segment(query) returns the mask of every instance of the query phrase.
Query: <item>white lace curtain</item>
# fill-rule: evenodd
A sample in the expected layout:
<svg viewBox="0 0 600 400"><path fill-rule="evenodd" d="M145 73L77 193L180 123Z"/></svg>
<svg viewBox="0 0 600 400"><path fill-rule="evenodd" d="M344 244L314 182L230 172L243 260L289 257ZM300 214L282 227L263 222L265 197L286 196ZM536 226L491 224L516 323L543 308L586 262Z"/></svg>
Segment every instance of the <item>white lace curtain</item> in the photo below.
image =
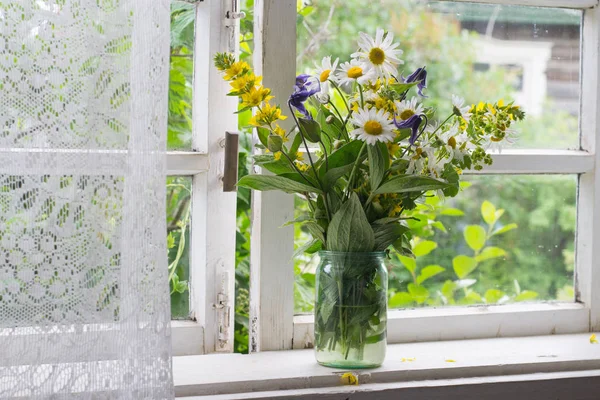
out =
<svg viewBox="0 0 600 400"><path fill-rule="evenodd" d="M11 0L0 2L0 398L77 398L160 399L173 397L169 325L170 315L165 238L165 157L169 54L169 0Z"/></svg>

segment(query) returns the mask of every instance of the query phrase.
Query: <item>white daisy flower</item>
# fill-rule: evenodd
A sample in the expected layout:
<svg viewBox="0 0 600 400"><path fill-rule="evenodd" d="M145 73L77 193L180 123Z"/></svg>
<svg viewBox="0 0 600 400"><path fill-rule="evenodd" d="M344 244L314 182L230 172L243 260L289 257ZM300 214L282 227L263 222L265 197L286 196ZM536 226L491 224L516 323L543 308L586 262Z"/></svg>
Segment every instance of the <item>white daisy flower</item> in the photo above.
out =
<svg viewBox="0 0 600 400"><path fill-rule="evenodd" d="M412 99L399 102L400 101L396 101L397 115L400 120L406 120L415 115L422 114L424 111L424 107L418 103L417 97L413 97Z"/></svg>
<svg viewBox="0 0 600 400"><path fill-rule="evenodd" d="M505 142L509 145L513 145L517 140L518 132L512 129L505 129L505 138L501 139L494 136L488 136L485 138L482 146L488 151L496 151L501 154L502 148L502 143Z"/></svg>
<svg viewBox="0 0 600 400"><path fill-rule="evenodd" d="M442 174L444 170L446 164L452 160L442 157L437 157L433 148L429 148L425 150L428 159L427 166L430 176L437 179L441 179Z"/></svg>
<svg viewBox="0 0 600 400"><path fill-rule="evenodd" d="M413 175L411 174L419 174L423 171L425 164L425 159L423 156L423 151L420 147L416 149L414 154L404 156L403 159L410 161L405 174Z"/></svg>
<svg viewBox="0 0 600 400"><path fill-rule="evenodd" d="M465 161L464 160L464 156L468 154L467 148L468 150L471 146L468 135L464 132L459 132L457 125L453 125L449 130L440 134L440 139L444 144L445 149L447 150L450 156L450 160L455 159L461 162Z"/></svg>
<svg viewBox="0 0 600 400"><path fill-rule="evenodd" d="M393 131L395 127L393 123L390 119L391 116L386 112L382 110L378 110L362 108L355 112L350 122L357 128L350 132L350 134L361 140L363 140L367 143L372 145L379 141L384 142L389 142L393 141L396 135Z"/></svg>
<svg viewBox="0 0 600 400"><path fill-rule="evenodd" d="M362 85L371 81L376 80L376 76L373 70L362 64L357 60L354 59L349 62L346 62L340 65L340 71L335 75L338 83L342 85L347 84L351 84L357 82Z"/></svg>
<svg viewBox="0 0 600 400"><path fill-rule="evenodd" d="M470 105L465 105L465 100L462 98L458 96L454 95L452 95L452 99L453 109L454 114L458 116L462 116L465 120L468 123L472 115L469 111L470 111L471 107Z"/></svg>
<svg viewBox="0 0 600 400"><path fill-rule="evenodd" d="M325 94L329 92L329 85L330 87L329 79L334 80L335 78L335 73L340 59L336 58L332 64L331 55L323 58L320 65L315 62L316 72L316 76L318 77L321 84L321 93Z"/></svg>
<svg viewBox="0 0 600 400"><path fill-rule="evenodd" d="M404 52L396 48L400 45L397 43L392 43L393 39L393 34L389 32L385 35L383 29L377 29L375 39L362 31L359 35L358 46L359 44L359 51L353 54L352 57L357 57L360 61L373 68L378 77L386 78L397 75L397 65L405 63L399 57Z"/></svg>

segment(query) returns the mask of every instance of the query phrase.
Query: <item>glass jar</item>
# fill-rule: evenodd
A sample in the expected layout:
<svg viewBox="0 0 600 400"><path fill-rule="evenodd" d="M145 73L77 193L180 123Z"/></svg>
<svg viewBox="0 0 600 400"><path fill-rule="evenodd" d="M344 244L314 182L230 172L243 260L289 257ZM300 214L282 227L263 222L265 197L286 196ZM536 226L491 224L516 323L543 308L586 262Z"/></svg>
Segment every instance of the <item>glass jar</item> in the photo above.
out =
<svg viewBox="0 0 600 400"><path fill-rule="evenodd" d="M316 360L322 365L340 368L373 368L381 365L385 357L386 350L387 294L388 278L385 252L355 253L321 251L319 265L316 272L315 339Z"/></svg>

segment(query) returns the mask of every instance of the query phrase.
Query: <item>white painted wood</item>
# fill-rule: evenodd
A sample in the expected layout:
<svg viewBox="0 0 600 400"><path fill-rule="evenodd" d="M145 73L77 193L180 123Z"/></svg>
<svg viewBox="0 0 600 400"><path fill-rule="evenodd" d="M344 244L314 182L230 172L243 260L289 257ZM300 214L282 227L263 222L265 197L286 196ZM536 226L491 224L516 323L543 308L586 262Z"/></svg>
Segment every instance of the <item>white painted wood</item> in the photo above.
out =
<svg viewBox="0 0 600 400"><path fill-rule="evenodd" d="M171 322L171 326L172 352L173 356L180 356L197 355L203 353L203 328L198 322L192 321L183 321L175 320Z"/></svg>
<svg viewBox="0 0 600 400"><path fill-rule="evenodd" d="M416 387L421 387L431 380L487 377L486 382L492 381L489 377L539 373L551 373L600 369L600 345L592 345L589 341L589 334L575 334L531 337L525 338L503 338L389 345L386 360L381 368L369 370L354 370L361 384L381 384L393 382L409 382ZM294 350L278 352L265 352L248 355L233 354L225 355L175 357L173 361L176 396L210 396L239 393L247 393L264 391L310 389L340 386L340 375L347 371L323 367L316 363L313 350Z"/></svg>
<svg viewBox="0 0 600 400"><path fill-rule="evenodd" d="M224 17L232 2L210 1L198 3L196 22L194 93L194 118L192 148L207 154L208 172L193 175L192 188L190 280L191 284L191 306L193 315L204 329L204 350L207 354L215 351L228 352L233 350L234 305L235 281L236 192L224 193L222 182L224 167L224 132L237 130L237 119L233 113L237 110L237 98L225 95L229 92L229 85L223 81L220 73L212 65L213 55L218 52L237 52L237 40L238 30L236 22L230 27L224 27ZM227 340L219 336L218 311L214 308L218 293L224 291L228 295L225 307L229 307Z"/></svg>
<svg viewBox="0 0 600 400"><path fill-rule="evenodd" d="M511 337L588 332L589 310L581 304L557 303L539 303L537 304L517 304L511 305L410 309L404 310L389 310L388 315L388 343L430 342L444 340L478 339L500 337ZM296 315L294 319L294 349L302 349L312 347L314 342L314 315Z"/></svg>
<svg viewBox="0 0 600 400"><path fill-rule="evenodd" d="M599 112L600 90L600 64L599 60L600 50L600 11L597 7L584 13L582 41L583 56L582 65L582 82L581 135L581 148L595 155L595 167L591 172L580 176L578 199L578 215L576 235L576 268L575 272L576 290L576 298L591 309L590 321L591 329L600 328L600 247L598 243L600 236L600 154L597 146L600 133L600 116Z"/></svg>
<svg viewBox="0 0 600 400"><path fill-rule="evenodd" d="M321 388L282 390L251 393L185 397L186 400L237 400L244 399L263 400L278 399L355 400L396 400L400 399L423 400L545 400L553 399L578 400L597 400L597 394L600 390L600 371L596 370L564 372L513 375L494 377L483 377L433 380L410 382L363 384L356 386L339 386Z"/></svg>
<svg viewBox="0 0 600 400"><path fill-rule="evenodd" d="M484 170L480 172L474 171L465 171L465 174L576 174L589 172L593 170L595 163L594 155L584 151L562 150L530 150L511 149L507 150L503 150L502 153L492 153L493 165L489 166L485 166Z"/></svg>
<svg viewBox="0 0 600 400"><path fill-rule="evenodd" d="M168 152L167 157L167 174L171 176L189 176L194 175L208 171L209 167L209 159L208 155L195 152Z"/></svg>
<svg viewBox="0 0 600 400"><path fill-rule="evenodd" d="M441 0L444 1L469 2L474 3L493 4L514 5L542 7L551 7L577 9L588 9L598 5L598 0Z"/></svg>
<svg viewBox="0 0 600 400"><path fill-rule="evenodd" d="M250 317L250 352L290 349L292 345L294 300L293 293L294 272L292 259L294 238L293 226L280 227L286 222L294 218L293 196L277 192L253 192L251 252ZM295 81L296 59L296 0L256 0L254 18L255 35L254 66L257 75L263 75L264 86L271 88L273 94L282 105L286 103ZM291 117L282 125L286 128L290 127ZM290 115L284 105L284 113Z"/></svg>

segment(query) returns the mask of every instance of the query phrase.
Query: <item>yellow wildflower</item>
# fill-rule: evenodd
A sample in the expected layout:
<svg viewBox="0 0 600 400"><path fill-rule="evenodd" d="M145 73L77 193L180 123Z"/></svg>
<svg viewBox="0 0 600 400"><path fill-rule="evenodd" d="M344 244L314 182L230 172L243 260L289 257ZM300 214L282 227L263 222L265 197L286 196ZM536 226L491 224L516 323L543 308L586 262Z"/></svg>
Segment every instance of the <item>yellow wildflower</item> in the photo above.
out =
<svg viewBox="0 0 600 400"><path fill-rule="evenodd" d="M296 155L296 160L301 161L305 160L304 159L303 153L299 152L297 152Z"/></svg>
<svg viewBox="0 0 600 400"><path fill-rule="evenodd" d="M244 93L248 91L253 87L260 84L262 80L262 76L256 76L252 73L248 73L238 77L230 83L230 85L234 92L240 93Z"/></svg>
<svg viewBox="0 0 600 400"><path fill-rule="evenodd" d="M309 166L301 161L295 160L294 163L297 168L302 172L306 172L309 168Z"/></svg>
<svg viewBox="0 0 600 400"><path fill-rule="evenodd" d="M274 122L278 120L284 120L288 117L281 115L281 110L279 106L274 106L267 102L259 109L259 111L250 119L250 124L256 126L261 126L270 125ZM279 135L283 137L285 135Z"/></svg>
<svg viewBox="0 0 600 400"><path fill-rule="evenodd" d="M457 361L453 359L446 359L445 362L451 363L455 363Z"/></svg>
<svg viewBox="0 0 600 400"><path fill-rule="evenodd" d="M589 339L591 345L592 344L597 344L599 343L597 339L596 334L592 334Z"/></svg>
<svg viewBox="0 0 600 400"><path fill-rule="evenodd" d="M274 153L274 159L278 161L280 160L282 155L281 151L279 151Z"/></svg>
<svg viewBox="0 0 600 400"><path fill-rule="evenodd" d="M504 105L504 101L505 100L501 99L497 102L497 106L499 107L503 107Z"/></svg>
<svg viewBox="0 0 600 400"><path fill-rule="evenodd" d="M239 75L246 73L250 68L250 66L244 61L240 61L233 63L230 67L225 70L225 75L223 79L227 81L231 80L238 76Z"/></svg>
<svg viewBox="0 0 600 400"><path fill-rule="evenodd" d="M284 138L285 141L286 137L286 130L282 128L278 125L276 124L274 129L273 132L279 136L280 136Z"/></svg>
<svg viewBox="0 0 600 400"><path fill-rule="evenodd" d="M400 149L400 145L396 143L390 142L388 142L387 145L390 156L392 156L396 154Z"/></svg>
<svg viewBox="0 0 600 400"><path fill-rule="evenodd" d="M359 385L358 375L354 373L348 372L341 375L341 383L344 385Z"/></svg>
<svg viewBox="0 0 600 400"><path fill-rule="evenodd" d="M252 87L248 92L241 95L242 101L242 107L255 107L259 105L264 101L268 101L270 99L274 96L270 96L271 90L262 86Z"/></svg>

